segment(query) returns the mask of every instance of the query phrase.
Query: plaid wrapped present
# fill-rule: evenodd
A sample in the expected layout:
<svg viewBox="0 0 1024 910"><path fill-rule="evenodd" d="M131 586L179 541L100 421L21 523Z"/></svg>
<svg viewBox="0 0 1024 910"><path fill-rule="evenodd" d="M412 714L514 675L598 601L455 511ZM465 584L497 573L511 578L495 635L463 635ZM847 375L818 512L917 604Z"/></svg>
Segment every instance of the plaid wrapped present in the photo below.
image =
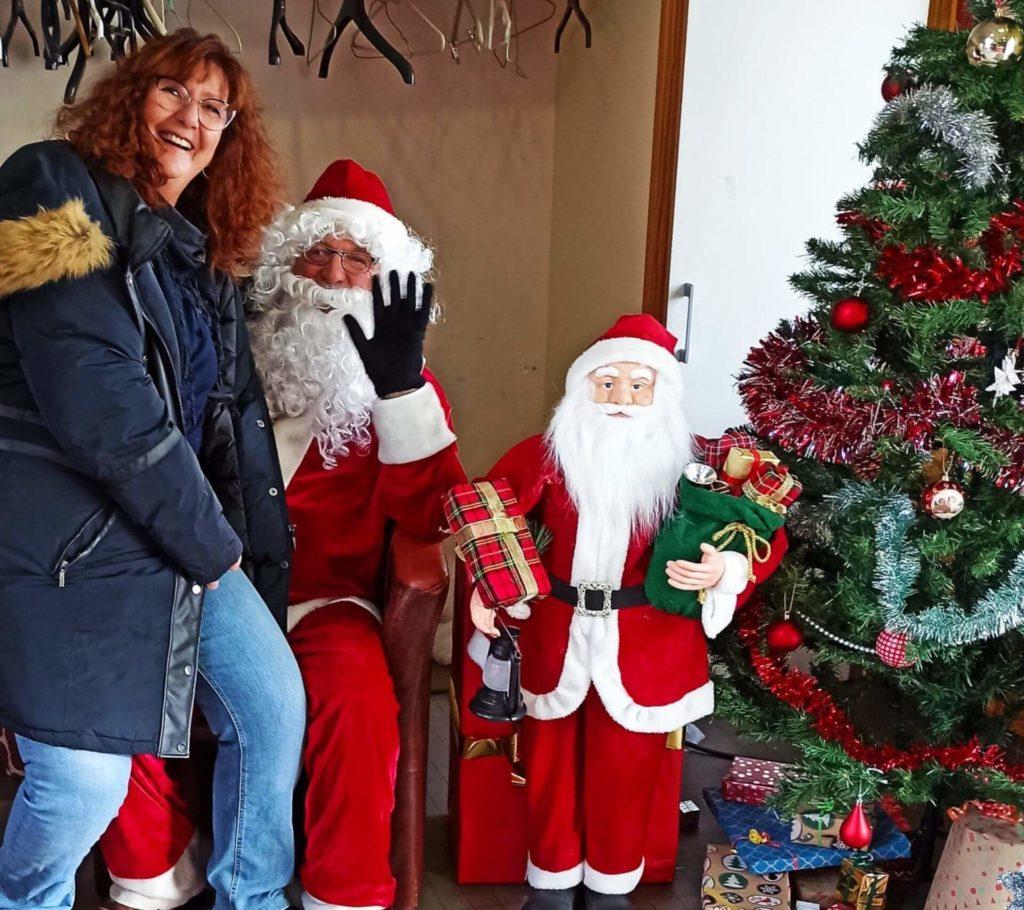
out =
<svg viewBox="0 0 1024 910"><path fill-rule="evenodd" d="M871 857L854 855L843 859L837 889L837 897L840 901L850 904L857 910L884 910L889 876L878 868L876 863Z"/></svg>
<svg viewBox="0 0 1024 910"><path fill-rule="evenodd" d="M802 494L802 485L786 466L762 461L751 469L747 479L742 486L742 492L759 505L785 515L789 507Z"/></svg>
<svg viewBox="0 0 1024 910"><path fill-rule="evenodd" d="M694 444L694 458L699 461L710 466L717 472L721 471L730 450L735 447L747 449L755 449L758 443L757 437L739 430L729 430L719 438L709 438L694 434L693 438Z"/></svg>
<svg viewBox="0 0 1024 910"><path fill-rule="evenodd" d="M444 504L444 512L459 558L465 561L485 603L491 606L510 606L528 598L547 595L550 591L550 583L525 519L508 482L502 479L496 479L492 482L483 481L455 486L448 494Z"/></svg>
<svg viewBox="0 0 1024 910"><path fill-rule="evenodd" d="M769 796L776 792L786 772L793 766L776 762L739 756L734 758L727 774L722 778L721 785L722 796L726 800L754 805L763 805Z"/></svg>

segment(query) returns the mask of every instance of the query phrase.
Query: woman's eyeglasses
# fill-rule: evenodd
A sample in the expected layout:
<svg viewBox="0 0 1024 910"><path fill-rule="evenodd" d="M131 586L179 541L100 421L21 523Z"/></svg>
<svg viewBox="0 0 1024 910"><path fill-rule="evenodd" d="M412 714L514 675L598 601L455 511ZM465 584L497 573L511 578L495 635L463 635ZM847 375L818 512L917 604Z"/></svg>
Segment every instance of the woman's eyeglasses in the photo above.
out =
<svg viewBox="0 0 1024 910"><path fill-rule="evenodd" d="M191 104L194 99L188 88L176 79L162 76L157 78L155 86L157 102L161 108L171 114L176 113ZM204 99L195 99L198 107L200 125L207 130L222 131L232 122L237 112L221 99L206 98Z"/></svg>
<svg viewBox="0 0 1024 910"><path fill-rule="evenodd" d="M307 263L317 267L326 267L335 255L340 259L343 270L352 275L362 275L369 271L376 263L375 259L366 252L337 250L322 244L317 244L301 253L302 257Z"/></svg>

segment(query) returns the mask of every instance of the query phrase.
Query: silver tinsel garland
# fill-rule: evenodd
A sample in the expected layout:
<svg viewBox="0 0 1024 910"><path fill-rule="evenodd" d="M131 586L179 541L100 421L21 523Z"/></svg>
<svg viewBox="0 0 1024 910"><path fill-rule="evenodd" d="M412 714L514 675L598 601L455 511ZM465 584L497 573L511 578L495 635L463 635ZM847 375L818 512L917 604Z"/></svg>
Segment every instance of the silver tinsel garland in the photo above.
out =
<svg viewBox="0 0 1024 910"><path fill-rule="evenodd" d="M979 189L991 183L999 174L1001 150L997 140L994 122L984 112L963 110L949 86L926 86L905 92L889 102L877 117L876 127L883 127L893 122L913 120L955 151L961 160L957 173L970 189Z"/></svg>
<svg viewBox="0 0 1024 910"><path fill-rule="evenodd" d="M907 533L915 520L915 509L909 497L900 493L879 491L867 484L849 483L832 496L840 513L858 505L875 508L875 559L874 586L879 596L879 607L887 631L906 633L914 640L961 646L1002 635L1024 624L1024 552L1018 554L1002 585L989 591L968 612L950 602L930 607L915 615L906 614L906 602L920 573L921 559L917 546L907 539Z"/></svg>
<svg viewBox="0 0 1024 910"><path fill-rule="evenodd" d="M1015 871L1001 874L998 881L1011 892L1011 902L1006 906L1005 910L1024 910L1024 871Z"/></svg>

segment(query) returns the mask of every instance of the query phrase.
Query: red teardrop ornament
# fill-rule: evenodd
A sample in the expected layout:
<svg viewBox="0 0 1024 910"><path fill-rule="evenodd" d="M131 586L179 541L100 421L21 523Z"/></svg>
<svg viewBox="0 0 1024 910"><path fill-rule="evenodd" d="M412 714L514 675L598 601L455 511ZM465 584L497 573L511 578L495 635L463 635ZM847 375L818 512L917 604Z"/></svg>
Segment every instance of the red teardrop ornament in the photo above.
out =
<svg viewBox="0 0 1024 910"><path fill-rule="evenodd" d="M840 827L840 838L847 847L854 850L865 850L870 846L873 835L873 830L870 825L862 802L858 801Z"/></svg>

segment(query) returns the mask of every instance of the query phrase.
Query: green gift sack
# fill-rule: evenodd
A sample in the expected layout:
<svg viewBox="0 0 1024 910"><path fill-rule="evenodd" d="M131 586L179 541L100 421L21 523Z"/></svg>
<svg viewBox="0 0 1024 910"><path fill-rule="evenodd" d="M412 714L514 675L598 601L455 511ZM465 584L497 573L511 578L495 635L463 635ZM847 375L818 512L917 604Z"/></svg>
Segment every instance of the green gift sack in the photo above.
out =
<svg viewBox="0 0 1024 910"><path fill-rule="evenodd" d="M702 556L700 545L709 541L719 549L741 552L752 561L766 558L771 536L784 522L785 516L761 506L744 496L735 496L692 484L684 478L679 483L677 510L660 531L656 539L645 583L645 591L652 605L666 612L690 618L699 618L701 614L701 592L679 590L669 585L665 567L666 561L680 559L699 563Z"/></svg>

